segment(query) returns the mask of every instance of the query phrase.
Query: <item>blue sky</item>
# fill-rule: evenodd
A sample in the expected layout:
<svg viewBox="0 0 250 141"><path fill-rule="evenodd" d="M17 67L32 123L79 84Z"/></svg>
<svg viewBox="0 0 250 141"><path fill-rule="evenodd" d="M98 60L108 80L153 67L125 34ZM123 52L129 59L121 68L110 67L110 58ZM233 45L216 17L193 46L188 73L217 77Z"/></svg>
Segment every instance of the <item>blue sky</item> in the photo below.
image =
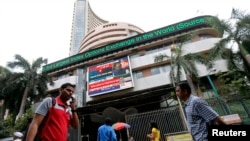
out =
<svg viewBox="0 0 250 141"><path fill-rule="evenodd" d="M73 10L74 0L0 0L0 66L6 66L7 61L14 61L14 55L19 54L31 62L39 57L48 58L49 63L68 57L69 53L71 30L73 15ZM250 4L250 0L223 0L213 1L191 0L187 1L183 0L176 0L172 1L166 0L156 0L152 1L146 0L89 0L92 10L102 19L112 22L124 22L136 25L146 31L152 30L201 15L209 15L218 16L223 19L228 19L230 16L232 8L236 8L249 11L248 9Z"/></svg>

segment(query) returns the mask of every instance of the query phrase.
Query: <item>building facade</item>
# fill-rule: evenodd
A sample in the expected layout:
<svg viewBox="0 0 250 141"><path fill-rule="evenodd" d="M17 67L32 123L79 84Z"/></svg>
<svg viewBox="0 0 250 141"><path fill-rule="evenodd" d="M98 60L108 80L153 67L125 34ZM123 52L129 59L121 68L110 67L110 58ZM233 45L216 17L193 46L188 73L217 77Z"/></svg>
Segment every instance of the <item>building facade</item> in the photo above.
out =
<svg viewBox="0 0 250 141"><path fill-rule="evenodd" d="M71 38L70 49L70 56L73 55L78 54L80 44L87 32L104 23L107 23L108 21L102 19L97 16L92 10L88 1L89 0L75 0L74 7L73 17L72 26Z"/></svg>
<svg viewBox="0 0 250 141"><path fill-rule="evenodd" d="M171 46L179 42L179 37L195 32L196 36L190 40L185 42L183 46L183 55L190 53L199 53L206 54L221 38L218 33L213 27L213 22L216 17L210 16L199 16L157 29L148 32L144 32L135 26L123 26L122 32L127 31L129 36L124 36L125 38L108 42L105 37L112 39L108 33L114 31L104 27L110 24L109 23L97 27L96 35L94 29L82 41L78 54L69 57L47 65L43 66L43 72L48 74L53 78L55 85L49 87L49 93L53 94L59 87L62 83L67 82L82 84L81 89L75 94L78 102L78 113L82 122L81 137L87 137L91 140L96 140L96 134L98 126L102 123L105 116L109 116L115 121L126 121L126 116L130 115L143 113L166 108L166 104L171 106L171 101L176 101L170 96L174 90L170 76L171 64L171 60L167 59L160 62L155 62L155 57L160 54L165 54L171 57ZM227 71L227 61L222 59L213 63L218 71ZM209 70L202 64L195 64L198 70L199 78L208 75ZM125 69L117 73L116 64L121 64L120 69ZM183 71L181 80L186 81L186 75ZM179 120L175 122L180 122L183 118L172 117ZM100 41L96 44L91 39ZM180 129L185 131L185 125ZM135 130L144 130L148 127L144 128ZM112 25L117 23L110 23ZM164 130L162 134L166 133ZM172 105L175 106L176 102ZM103 44L100 42L103 40Z"/></svg>
<svg viewBox="0 0 250 141"><path fill-rule="evenodd" d="M77 54L79 50L80 44L87 32L100 25L104 23L105 23L109 22L100 18L93 12L91 8L88 0L75 0L74 5L73 17L72 24L72 28L70 45L69 56L71 56ZM76 92L79 96L80 95L83 83L80 83L83 81L78 81L78 79L75 79L76 88ZM75 131L74 130L70 130L71 137L70 140L76 140L76 136L79 136L75 134L74 135ZM75 77L81 77L82 75L81 71L83 70L80 69L76 70L77 76Z"/></svg>

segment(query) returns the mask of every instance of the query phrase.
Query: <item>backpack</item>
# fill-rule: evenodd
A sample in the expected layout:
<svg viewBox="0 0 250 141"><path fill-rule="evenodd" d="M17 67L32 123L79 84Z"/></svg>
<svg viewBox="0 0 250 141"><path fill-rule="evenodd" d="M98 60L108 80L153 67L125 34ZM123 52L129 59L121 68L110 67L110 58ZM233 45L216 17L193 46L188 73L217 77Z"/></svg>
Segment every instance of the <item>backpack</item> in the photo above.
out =
<svg viewBox="0 0 250 141"><path fill-rule="evenodd" d="M25 132L22 140L25 141L26 141L27 132L28 132L30 124L31 123L33 118L28 118L27 121L28 119L28 123L27 123ZM49 111L46 116L45 116L43 120L46 119L46 121L41 121L44 122L45 122L44 127L46 127L49 121L51 113L50 115ZM38 129L38 131L35 137L34 141L40 141L39 135L38 135L40 131L41 133L41 129ZM50 108L54 108L55 104L56 104L56 100L55 97L52 97L52 107Z"/></svg>

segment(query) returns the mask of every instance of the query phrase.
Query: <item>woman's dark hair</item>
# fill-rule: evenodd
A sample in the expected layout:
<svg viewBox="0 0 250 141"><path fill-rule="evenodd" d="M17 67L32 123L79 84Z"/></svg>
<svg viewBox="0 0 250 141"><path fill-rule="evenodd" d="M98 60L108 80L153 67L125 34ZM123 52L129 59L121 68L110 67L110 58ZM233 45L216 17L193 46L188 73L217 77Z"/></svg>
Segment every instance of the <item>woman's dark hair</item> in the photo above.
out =
<svg viewBox="0 0 250 141"><path fill-rule="evenodd" d="M182 83L180 83L176 86L179 86L182 91L185 90L187 90L188 94L191 94L191 88L188 83L184 82Z"/></svg>
<svg viewBox="0 0 250 141"><path fill-rule="evenodd" d="M151 128L151 129L154 128L159 129L157 123L156 122L151 120L150 122Z"/></svg>

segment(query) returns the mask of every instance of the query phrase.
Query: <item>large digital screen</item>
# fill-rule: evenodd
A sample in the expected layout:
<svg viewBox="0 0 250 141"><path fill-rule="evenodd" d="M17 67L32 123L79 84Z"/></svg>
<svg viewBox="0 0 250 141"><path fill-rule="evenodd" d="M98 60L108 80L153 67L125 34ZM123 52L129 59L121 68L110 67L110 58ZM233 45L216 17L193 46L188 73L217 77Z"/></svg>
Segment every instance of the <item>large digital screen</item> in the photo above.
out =
<svg viewBox="0 0 250 141"><path fill-rule="evenodd" d="M100 64L88 67L87 72L88 70L87 76L88 74L88 95L90 96L94 96L104 94L111 92L120 90L130 88L134 86L132 76L130 64L128 55L123 57L119 58Z"/></svg>

